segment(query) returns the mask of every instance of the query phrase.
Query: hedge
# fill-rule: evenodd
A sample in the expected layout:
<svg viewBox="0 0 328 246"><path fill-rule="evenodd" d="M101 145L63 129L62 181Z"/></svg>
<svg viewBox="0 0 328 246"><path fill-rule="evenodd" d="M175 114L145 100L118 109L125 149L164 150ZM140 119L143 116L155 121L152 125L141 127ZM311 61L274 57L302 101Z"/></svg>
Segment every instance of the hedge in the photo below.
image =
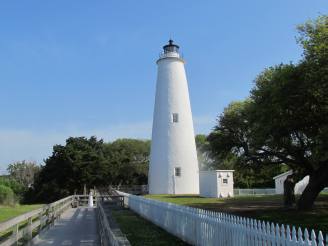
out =
<svg viewBox="0 0 328 246"><path fill-rule="evenodd" d="M12 189L11 188L4 185L0 185L0 204L5 205L13 205L14 203L14 193Z"/></svg>

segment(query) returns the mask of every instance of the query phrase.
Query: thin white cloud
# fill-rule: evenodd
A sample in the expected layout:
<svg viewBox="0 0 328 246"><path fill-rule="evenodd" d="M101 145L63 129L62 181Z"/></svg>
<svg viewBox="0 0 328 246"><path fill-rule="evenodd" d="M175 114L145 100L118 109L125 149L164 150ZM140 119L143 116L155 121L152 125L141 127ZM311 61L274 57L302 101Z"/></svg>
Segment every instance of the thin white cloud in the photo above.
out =
<svg viewBox="0 0 328 246"><path fill-rule="evenodd" d="M69 129L58 131L47 131L41 132L26 130L4 129L0 129L0 174L5 172L7 165L15 161L28 160L35 161L40 163L52 153L52 147L56 144L64 144L66 139L69 137L87 136L85 137L96 136L105 140L106 141L112 141L118 138L132 138L149 139L151 135L151 122L139 122L141 123L129 124L120 124L101 129L87 129L87 130L75 128L70 125Z"/></svg>
<svg viewBox="0 0 328 246"><path fill-rule="evenodd" d="M42 163L44 159L51 155L53 146L57 144L64 144L66 139L70 137L87 136L85 137L95 136L99 139L104 139L104 141L112 141L118 138L128 138L151 139L152 122L150 121L127 124L117 124L106 128L86 129L82 129L73 125L68 126L66 129L62 130L35 131L23 129L0 129L0 174L5 172L8 165L9 164L16 161L26 160L35 161L39 163ZM194 119L195 133L208 133L215 123L215 118L210 116L195 116Z"/></svg>

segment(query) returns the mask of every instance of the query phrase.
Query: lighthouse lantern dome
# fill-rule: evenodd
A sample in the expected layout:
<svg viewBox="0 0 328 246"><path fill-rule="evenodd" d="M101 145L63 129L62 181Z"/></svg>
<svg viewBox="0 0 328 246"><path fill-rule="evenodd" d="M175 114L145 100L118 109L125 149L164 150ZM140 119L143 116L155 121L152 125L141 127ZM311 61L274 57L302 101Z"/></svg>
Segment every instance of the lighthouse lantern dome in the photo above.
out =
<svg viewBox="0 0 328 246"><path fill-rule="evenodd" d="M173 40L170 39L168 44L164 46L163 45L164 53L168 53L172 52L179 53L179 46L173 43Z"/></svg>

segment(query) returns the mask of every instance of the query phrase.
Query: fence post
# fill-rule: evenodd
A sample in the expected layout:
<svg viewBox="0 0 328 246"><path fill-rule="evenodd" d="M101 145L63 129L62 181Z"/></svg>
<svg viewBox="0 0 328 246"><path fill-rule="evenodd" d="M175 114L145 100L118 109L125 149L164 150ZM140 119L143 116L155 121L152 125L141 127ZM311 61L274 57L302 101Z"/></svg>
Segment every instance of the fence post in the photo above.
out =
<svg viewBox="0 0 328 246"><path fill-rule="evenodd" d="M45 221L46 219L45 223L47 226L50 222L50 207L48 206L44 209L46 210L45 213L46 216Z"/></svg>
<svg viewBox="0 0 328 246"><path fill-rule="evenodd" d="M54 207L51 207L50 210L50 214L49 212L50 216L50 223L53 227L54 223L54 219L55 221L54 215L55 217L54 211Z"/></svg>
<svg viewBox="0 0 328 246"><path fill-rule="evenodd" d="M39 231L41 231L43 226L42 216L43 214L43 209L39 214L39 218L40 224Z"/></svg>
<svg viewBox="0 0 328 246"><path fill-rule="evenodd" d="M28 218L27 233L27 239L30 240L32 239L32 217L31 217L29 218Z"/></svg>
<svg viewBox="0 0 328 246"><path fill-rule="evenodd" d="M18 236L19 228L19 223L15 225L13 229L13 234L12 235L15 240L15 245L18 245L18 240L19 240Z"/></svg>

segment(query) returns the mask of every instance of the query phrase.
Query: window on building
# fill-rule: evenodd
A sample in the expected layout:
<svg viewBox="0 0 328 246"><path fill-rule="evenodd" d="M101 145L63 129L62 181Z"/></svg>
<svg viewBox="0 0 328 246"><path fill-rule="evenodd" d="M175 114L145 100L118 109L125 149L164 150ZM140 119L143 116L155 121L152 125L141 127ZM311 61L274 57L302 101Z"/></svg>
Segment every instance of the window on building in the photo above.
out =
<svg viewBox="0 0 328 246"><path fill-rule="evenodd" d="M181 168L179 167L175 167L174 171L175 175L175 176L180 177L181 175Z"/></svg>
<svg viewBox="0 0 328 246"><path fill-rule="evenodd" d="M226 178L222 179L222 183L224 184L228 184L228 179L224 179Z"/></svg>
<svg viewBox="0 0 328 246"><path fill-rule="evenodd" d="M172 119L173 123L177 123L179 121L179 117L178 113L173 113L172 115Z"/></svg>

